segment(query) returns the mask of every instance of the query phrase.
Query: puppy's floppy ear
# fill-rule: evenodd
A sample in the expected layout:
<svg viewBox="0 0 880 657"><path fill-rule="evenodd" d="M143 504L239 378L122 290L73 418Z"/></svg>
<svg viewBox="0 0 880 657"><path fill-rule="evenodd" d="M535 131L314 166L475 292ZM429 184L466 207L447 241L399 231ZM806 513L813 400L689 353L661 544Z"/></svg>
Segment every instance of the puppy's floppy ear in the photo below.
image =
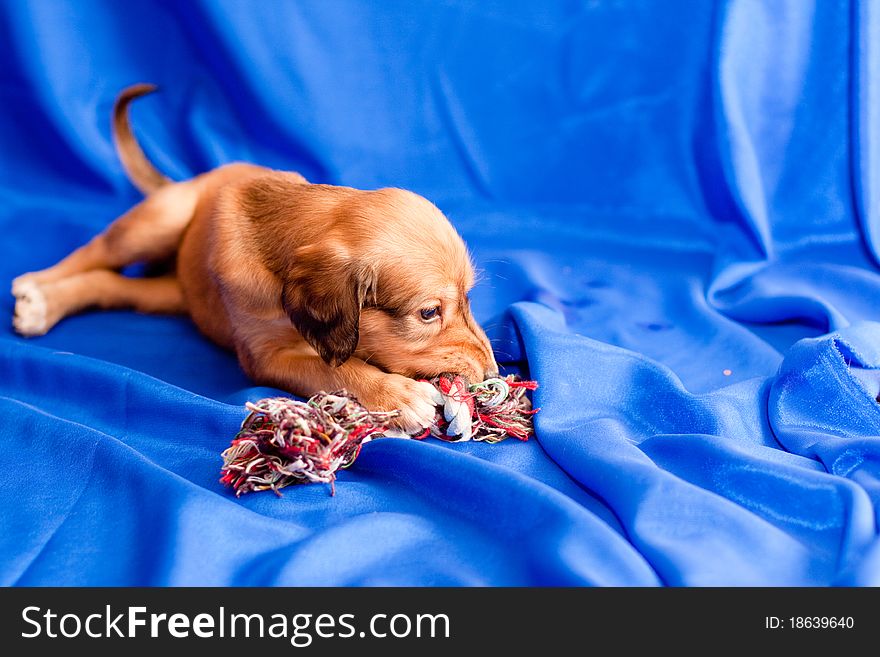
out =
<svg viewBox="0 0 880 657"><path fill-rule="evenodd" d="M297 249L293 255L291 269L286 273L282 293L282 303L293 324L307 342L314 348L324 361L333 366L338 366L348 360L358 346L360 311L367 296L374 286L374 279L369 269L362 268L342 249L317 244Z"/></svg>

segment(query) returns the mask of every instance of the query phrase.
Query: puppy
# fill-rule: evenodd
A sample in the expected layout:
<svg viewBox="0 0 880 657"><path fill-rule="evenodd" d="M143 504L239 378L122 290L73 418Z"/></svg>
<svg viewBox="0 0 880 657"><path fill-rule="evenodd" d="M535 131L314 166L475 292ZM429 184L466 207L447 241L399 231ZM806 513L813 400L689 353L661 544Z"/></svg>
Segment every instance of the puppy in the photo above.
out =
<svg viewBox="0 0 880 657"><path fill-rule="evenodd" d="M415 432L433 421L435 392L432 385L414 380L452 371L477 382L498 372L488 339L471 314L468 293L474 282L473 267L462 239L435 205L414 193L394 188L371 191L309 183L300 175L242 163L229 164L183 182L173 183L152 166L132 135L128 119L128 103L156 89L143 83L124 90L115 103L112 130L123 168L146 198L85 245L51 268L17 277L11 290L16 298L14 328L24 336L43 335L64 317L88 308L129 308L148 313L188 313L203 334L234 351L244 371L257 383L277 387L302 396L345 388L373 411L400 410L395 427ZM174 258L174 273L151 278L124 277L116 271L131 263L161 261Z"/></svg>

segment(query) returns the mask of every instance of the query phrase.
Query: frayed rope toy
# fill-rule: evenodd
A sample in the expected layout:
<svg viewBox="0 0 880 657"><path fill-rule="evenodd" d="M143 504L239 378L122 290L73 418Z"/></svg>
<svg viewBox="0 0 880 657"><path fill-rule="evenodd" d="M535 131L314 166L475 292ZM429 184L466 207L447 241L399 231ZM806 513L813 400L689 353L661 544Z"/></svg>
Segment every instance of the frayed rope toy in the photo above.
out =
<svg viewBox="0 0 880 657"><path fill-rule="evenodd" d="M536 412L525 393L538 387L536 382L522 380L514 375L489 379L469 386L460 376L442 375L430 381L438 391L436 400L438 411L432 426L420 434L412 435L389 429L387 425L399 412L370 412L344 390L332 393L318 393L305 402L283 397L267 398L245 405L250 412L230 446L222 453L223 463L221 482L234 488L236 496L253 491L271 490L280 495L279 490L292 484L314 482L329 483L334 495L336 471L353 464L365 442L380 437L409 437L421 440L431 435L449 442L473 440L497 443L511 436L524 441L533 433L532 417Z"/></svg>

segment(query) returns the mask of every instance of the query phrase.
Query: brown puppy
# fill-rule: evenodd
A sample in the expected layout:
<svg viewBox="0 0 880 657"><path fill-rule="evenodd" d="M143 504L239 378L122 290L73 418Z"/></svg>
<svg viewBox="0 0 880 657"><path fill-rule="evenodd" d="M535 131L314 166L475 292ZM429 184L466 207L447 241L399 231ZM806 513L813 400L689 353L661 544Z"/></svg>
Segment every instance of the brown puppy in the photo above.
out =
<svg viewBox="0 0 880 657"><path fill-rule="evenodd" d="M42 335L64 317L90 307L128 308L155 313L187 312L208 337L234 350L245 372L255 381L307 397L320 390L347 389L371 410L402 410L397 426L410 432L429 425L434 415L434 387L413 379L448 372L459 373L475 381L498 372L490 344L472 316L467 295L473 284L473 269L465 245L443 214L423 197L400 189L369 191L308 183L301 175L240 163L224 166L187 181L172 184L146 158L129 130L127 104L154 90L153 85L137 85L125 90L115 102L113 128L119 154L128 176L148 197L87 244L48 270L22 275L12 283L16 302L14 326L24 336ZM176 273L156 278L126 278L116 271L132 263L166 259L176 255Z"/></svg>

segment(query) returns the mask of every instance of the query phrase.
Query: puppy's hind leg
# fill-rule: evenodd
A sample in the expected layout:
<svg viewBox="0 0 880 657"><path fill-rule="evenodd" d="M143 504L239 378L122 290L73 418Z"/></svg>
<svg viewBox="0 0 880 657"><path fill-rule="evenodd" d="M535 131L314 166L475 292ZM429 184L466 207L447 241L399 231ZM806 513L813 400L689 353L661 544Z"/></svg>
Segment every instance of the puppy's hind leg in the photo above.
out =
<svg viewBox="0 0 880 657"><path fill-rule="evenodd" d="M40 307L47 295L43 287L81 273L97 270L116 270L136 262L149 262L170 257L176 252L184 231L194 215L199 196L196 181L186 181L161 188L116 220L103 232L52 267L20 276L13 281L12 292L17 301L16 308L20 316L31 317ZM18 329L26 335L36 335L49 329ZM16 328L31 326L30 321L16 320ZM34 326L42 326L39 321Z"/></svg>
<svg viewBox="0 0 880 657"><path fill-rule="evenodd" d="M113 222L106 230L53 266L43 270L22 275L13 281L13 293L26 282L40 284L59 280L69 275L95 269L118 269L137 262L147 262L161 259L173 255L177 248L185 228L192 218L199 196L196 181L186 181L161 188Z"/></svg>
<svg viewBox="0 0 880 657"><path fill-rule="evenodd" d="M129 278L105 269L100 269L71 275L59 280L43 283L29 288L17 299L13 324L18 332L26 336L43 335L63 318L91 307L107 309L118 308L131 308L141 312L170 314L186 312L186 306L178 280L175 276L165 276L153 278Z"/></svg>

